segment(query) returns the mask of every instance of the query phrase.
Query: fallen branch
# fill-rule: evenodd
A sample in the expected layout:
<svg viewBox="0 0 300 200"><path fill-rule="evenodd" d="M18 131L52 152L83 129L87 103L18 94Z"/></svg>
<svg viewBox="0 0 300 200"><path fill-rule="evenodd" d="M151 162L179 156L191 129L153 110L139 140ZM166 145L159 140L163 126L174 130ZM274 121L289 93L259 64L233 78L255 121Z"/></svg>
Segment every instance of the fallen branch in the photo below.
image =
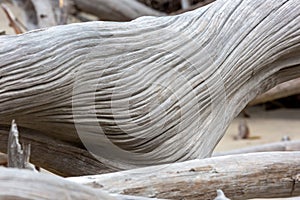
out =
<svg viewBox="0 0 300 200"><path fill-rule="evenodd" d="M220 156L231 155L248 153L261 152L265 152L284 151L300 151L300 141L285 141L283 142L279 142L275 143L267 144L240 149L233 150L225 152L214 153L213 156Z"/></svg>
<svg viewBox="0 0 300 200"><path fill-rule="evenodd" d="M276 86L270 90L265 93L262 94L257 97L249 103L250 106L253 105L264 103L270 101L276 100L277 99L286 97L298 94L300 94L300 78L296 78L298 79L291 80L280 84Z"/></svg>
<svg viewBox="0 0 300 200"><path fill-rule="evenodd" d="M16 34L20 34L23 33L23 32L17 19L10 10L9 8L6 4L2 3L1 2L1 6L6 16L9 21L9 26L13 28ZM0 35L2 35L1 33Z"/></svg>
<svg viewBox="0 0 300 200"><path fill-rule="evenodd" d="M46 174L37 173L33 173L27 170L23 170L0 168L0 199L41 199L45 200L62 199L82 200L82 199L105 200L152 200L148 198L130 196L120 195L111 195L98 189L98 190L71 182L59 177Z"/></svg>
<svg viewBox="0 0 300 200"><path fill-rule="evenodd" d="M136 195L161 198L197 200L202 199L213 199L216 195L215 193L216 189L222 189L228 198L234 200L252 198L269 198L290 197L300 195L300 182L297 182L297 177L300 176L300 152L270 152L268 153L258 153L218 157L206 159L189 161L181 163L169 164L107 174L91 176L68 178L68 180L91 186L97 186L106 191L113 193Z"/></svg>

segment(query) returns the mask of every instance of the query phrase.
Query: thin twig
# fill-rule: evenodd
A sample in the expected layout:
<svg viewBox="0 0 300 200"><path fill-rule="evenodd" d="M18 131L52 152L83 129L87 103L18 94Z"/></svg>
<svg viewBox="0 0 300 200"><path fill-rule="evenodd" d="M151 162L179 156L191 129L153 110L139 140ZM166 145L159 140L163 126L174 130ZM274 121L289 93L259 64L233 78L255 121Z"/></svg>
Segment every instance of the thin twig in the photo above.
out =
<svg viewBox="0 0 300 200"><path fill-rule="evenodd" d="M6 4L2 3L1 2L1 6L4 12L8 19L10 24L9 24L14 30L16 34L20 34L23 33L20 27L20 24L19 24L17 19L10 10L8 6Z"/></svg>

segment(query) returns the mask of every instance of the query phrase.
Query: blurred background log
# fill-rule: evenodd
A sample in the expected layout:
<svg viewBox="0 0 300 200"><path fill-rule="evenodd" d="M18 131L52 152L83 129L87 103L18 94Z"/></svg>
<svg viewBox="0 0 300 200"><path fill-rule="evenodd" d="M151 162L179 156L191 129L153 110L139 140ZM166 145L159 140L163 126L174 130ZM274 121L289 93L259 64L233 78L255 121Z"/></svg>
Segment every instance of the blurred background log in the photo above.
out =
<svg viewBox="0 0 300 200"><path fill-rule="evenodd" d="M291 80L280 84L276 86L270 90L265 93L262 94L257 97L249 103L250 106L253 105L259 104L274 100L290 96L299 94L300 96L300 78L296 78L298 79Z"/></svg>
<svg viewBox="0 0 300 200"><path fill-rule="evenodd" d="M143 16L162 16L166 14L155 10L135 0L79 0L73 0L76 9L92 14L96 16L101 20L118 21L129 21L137 18Z"/></svg>
<svg viewBox="0 0 300 200"><path fill-rule="evenodd" d="M261 152L266 152L285 151L299 151L300 153L300 141L283 141L281 142L273 143L261 145L245 148L228 151L224 152L214 153L213 156L220 156L231 155L248 153Z"/></svg>

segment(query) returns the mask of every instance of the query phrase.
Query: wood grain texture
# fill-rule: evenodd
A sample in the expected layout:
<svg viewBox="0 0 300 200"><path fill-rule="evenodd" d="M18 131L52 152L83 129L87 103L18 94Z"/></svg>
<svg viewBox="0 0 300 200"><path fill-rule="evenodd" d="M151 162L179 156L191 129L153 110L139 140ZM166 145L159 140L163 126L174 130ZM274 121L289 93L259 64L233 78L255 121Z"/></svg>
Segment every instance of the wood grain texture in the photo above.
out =
<svg viewBox="0 0 300 200"><path fill-rule="evenodd" d="M291 80L280 84L276 86L270 90L265 93L260 95L250 102L249 105L254 105L269 102L267 101L272 101L277 99L284 98L289 96L296 95L300 94L300 78L296 78L298 79Z"/></svg>
<svg viewBox="0 0 300 200"><path fill-rule="evenodd" d="M217 189L222 189L228 198L235 200L242 200L254 198L267 198L300 196L300 182L296 180L300 175L300 152L274 152L272 153L259 153L228 156L189 161L160 166L156 166L113 173L100 175L81 177L67 178L69 180L94 187L99 186L104 190L114 193L137 195L152 197L172 199L181 199L194 200L205 199L207 200L215 198Z"/></svg>
<svg viewBox="0 0 300 200"><path fill-rule="evenodd" d="M94 22L61 26L31 32L21 35L0 37L0 120L2 124L8 124L15 118L20 126L34 129L54 138L72 143L82 144L105 164L119 169L123 169L209 157L231 121L253 98L280 83L300 76L300 2L295 0L234 0L228 1L220 0L194 11L175 16L163 17L143 17L126 23L106 22Z"/></svg>
<svg viewBox="0 0 300 200"><path fill-rule="evenodd" d="M6 200L10 199L17 200L46 200L63 199L81 200L85 199L94 200L160 200L158 199L151 199L142 197L138 197L125 195L114 194L112 195L98 189L98 190L72 182L66 180L57 176L52 175L35 173L28 170L10 169L0 167L0 199Z"/></svg>
<svg viewBox="0 0 300 200"><path fill-rule="evenodd" d="M0 195L0 199L35 199L33 200L42 199L75 199L81 200L84 199L99 199L116 200L116 198L111 197L105 192L99 191L86 187L82 187L81 185L67 181L62 178L55 176L43 174L35 173L28 170L10 169L0 167L0 188L1 186Z"/></svg>
<svg viewBox="0 0 300 200"><path fill-rule="evenodd" d="M37 131L19 127L20 133L20 139L21 143L31 144L31 157L30 161L39 167L46 169L51 172L64 177L71 176L75 176L107 173L115 170L110 169L91 155L88 151L81 147L77 147L71 144L58 140L48 137ZM8 140L8 127L0 127L0 151L6 152L7 148ZM0 154L0 165L7 165L7 156Z"/></svg>

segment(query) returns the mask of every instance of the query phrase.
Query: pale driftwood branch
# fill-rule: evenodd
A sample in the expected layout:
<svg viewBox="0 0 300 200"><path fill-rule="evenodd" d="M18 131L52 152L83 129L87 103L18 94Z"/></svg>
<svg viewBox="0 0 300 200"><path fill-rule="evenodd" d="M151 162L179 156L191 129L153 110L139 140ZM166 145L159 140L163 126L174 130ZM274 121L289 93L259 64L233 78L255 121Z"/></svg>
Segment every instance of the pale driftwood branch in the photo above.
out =
<svg viewBox="0 0 300 200"><path fill-rule="evenodd" d="M276 86L267 92L263 94L260 95L250 102L249 105L254 105L258 104L263 103L281 98L282 98L298 94L300 94L300 78L296 78L298 79L291 80L280 84Z"/></svg>
<svg viewBox="0 0 300 200"><path fill-rule="evenodd" d="M229 199L225 196L223 191L221 190L217 190L217 197L213 200L231 200Z"/></svg>
<svg viewBox="0 0 300 200"><path fill-rule="evenodd" d="M10 10L8 6L6 4L2 3L1 2L1 7L3 10L6 16L9 21L10 24L8 25L11 26L13 28L16 34L21 34L23 32L17 19ZM3 35L3 31L1 34L0 32L0 35Z"/></svg>
<svg viewBox="0 0 300 200"><path fill-rule="evenodd" d="M248 153L261 152L288 151L300 151L300 141L282 141L284 142L279 142L275 143L267 144L256 146L239 149L229 151L225 152L218 152L213 154L213 156L218 156L231 155Z"/></svg>
<svg viewBox="0 0 300 200"><path fill-rule="evenodd" d="M33 129L53 137L79 146L83 144L105 164L120 169L126 169L144 166L176 162L192 159L209 157L231 121L253 98L280 83L300 76L300 39L299 35L300 1L272 0L220 0L199 9L176 16L160 17L143 17L126 23L106 22L94 22L53 27L16 36L0 36L0 75L0 123L9 124L11 119L16 118L20 126Z"/></svg>
<svg viewBox="0 0 300 200"><path fill-rule="evenodd" d="M31 150L31 162L38 166L48 170L58 175L63 176L75 176L106 173L115 171L105 166L91 155L90 155L88 151L83 148L80 148L64 142L48 137L37 131L19 127L21 133L20 140L24 143L30 143L32 147ZM0 151L6 152L7 141L8 141L7 127L0 127Z"/></svg>
<svg viewBox="0 0 300 200"><path fill-rule="evenodd" d="M22 17L24 20L25 25L27 30L33 30L38 29L38 17L33 4L32 4L31 0L13 0L11 1L15 4L14 5L20 8L20 12Z"/></svg>
<svg viewBox="0 0 300 200"><path fill-rule="evenodd" d="M16 168L20 168L21 169L26 168L27 165L26 162L29 161L30 153L30 146L24 145L23 144L23 149L19 141L19 133L15 121L13 120L9 134L8 141L7 149L8 155L8 167Z"/></svg>
<svg viewBox="0 0 300 200"><path fill-rule="evenodd" d="M92 189L92 188L71 182L59 177L46 174L38 174L27 170L9 169L4 168L0 167L0 199L18 199L22 200L29 199L41 199L46 200L61 199L84 200L82 199L101 200L160 200L158 199L152 199L141 197L122 195L116 194L112 195L98 189Z"/></svg>
<svg viewBox="0 0 300 200"><path fill-rule="evenodd" d="M169 164L107 174L82 177L66 178L75 182L92 186L95 185L102 185L101 189L114 193L137 195L152 197L172 199L188 199L186 200L213 199L216 195L216 189L222 189L228 198L235 200L251 198L259 198L288 197L300 195L300 182L296 182L296 178L300 171L300 152L271 152L267 153L258 153L219 157L206 159L189 161L181 163Z"/></svg>
<svg viewBox="0 0 300 200"><path fill-rule="evenodd" d="M78 9L91 14L95 15L101 19L101 20L120 21L128 21L143 16L161 16L166 15L163 13L155 10L135 0L79 0L73 0L75 5Z"/></svg>
<svg viewBox="0 0 300 200"><path fill-rule="evenodd" d="M103 192L99 191L70 182L58 177L44 174L39 174L28 171L21 170L0 168L0 189L0 199L10 198L11 199L71 199L76 199L80 200L84 199L115 200L116 198L111 197L107 194Z"/></svg>

